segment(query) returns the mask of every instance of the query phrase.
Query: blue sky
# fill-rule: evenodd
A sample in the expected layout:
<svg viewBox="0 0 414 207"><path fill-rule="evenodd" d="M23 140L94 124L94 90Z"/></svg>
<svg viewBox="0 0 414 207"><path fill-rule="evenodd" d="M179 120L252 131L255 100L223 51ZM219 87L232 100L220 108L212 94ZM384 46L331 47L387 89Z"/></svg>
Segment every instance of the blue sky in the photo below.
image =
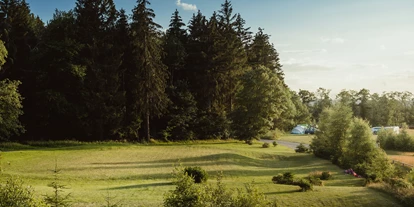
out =
<svg viewBox="0 0 414 207"><path fill-rule="evenodd" d="M232 0L234 12L240 13L254 32L260 27L265 28L265 32L271 35L271 39L279 53L285 74L285 81L293 90L304 89L314 91L319 87L331 89L335 95L342 89L355 90L366 88L372 92L395 91L409 91L414 93L414 0L345 0L341 1L333 0ZM152 6L157 16L155 20L166 29L172 14L177 7L186 24L197 9L201 10L204 15L209 16L215 11L219 9L224 0L151 0ZM40 16L45 22L51 18L56 8L60 10L68 10L74 8L76 0L26 0L30 5L32 12ZM114 0L118 9L123 8L129 13L136 4L136 0Z"/></svg>

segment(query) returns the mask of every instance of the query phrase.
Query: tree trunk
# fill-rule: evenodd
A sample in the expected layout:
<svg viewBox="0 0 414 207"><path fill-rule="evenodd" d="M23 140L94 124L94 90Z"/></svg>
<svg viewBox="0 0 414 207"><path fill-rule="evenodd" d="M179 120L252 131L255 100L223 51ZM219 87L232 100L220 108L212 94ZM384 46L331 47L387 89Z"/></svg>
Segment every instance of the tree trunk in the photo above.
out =
<svg viewBox="0 0 414 207"><path fill-rule="evenodd" d="M147 140L145 141L149 142L150 140L150 114L149 109L147 109L146 116L146 136Z"/></svg>

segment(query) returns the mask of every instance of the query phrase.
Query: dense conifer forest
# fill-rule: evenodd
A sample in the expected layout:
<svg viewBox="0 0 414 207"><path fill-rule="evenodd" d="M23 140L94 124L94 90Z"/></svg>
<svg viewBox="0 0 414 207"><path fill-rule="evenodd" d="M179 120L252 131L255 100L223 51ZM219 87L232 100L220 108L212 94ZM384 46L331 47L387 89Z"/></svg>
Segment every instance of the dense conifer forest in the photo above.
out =
<svg viewBox="0 0 414 207"><path fill-rule="evenodd" d="M9 141L73 139L83 141L100 141L121 139L144 142L152 138L167 140L223 139L236 138L246 140L258 137L273 129L288 130L300 123L317 123L323 108L340 102L351 107L354 115L370 121L371 125L389 125L414 124L414 110L413 95L408 92L392 92L381 94L371 94L369 90L351 91L343 90L333 101L329 89L319 88L315 93L308 90L292 91L284 81L284 75L277 51L265 29L260 28L254 34L241 14L234 11L230 1L225 0L218 11L206 15L199 11L187 22L181 18L178 10L172 11L169 27L164 30L154 20L155 14L148 0L138 0L134 9L130 12L117 8L112 0L76 0L76 7L69 11L56 10L51 20L46 23L30 11L30 6L23 0L0 0L0 38L2 42L0 60L3 65L0 71L0 140Z"/></svg>

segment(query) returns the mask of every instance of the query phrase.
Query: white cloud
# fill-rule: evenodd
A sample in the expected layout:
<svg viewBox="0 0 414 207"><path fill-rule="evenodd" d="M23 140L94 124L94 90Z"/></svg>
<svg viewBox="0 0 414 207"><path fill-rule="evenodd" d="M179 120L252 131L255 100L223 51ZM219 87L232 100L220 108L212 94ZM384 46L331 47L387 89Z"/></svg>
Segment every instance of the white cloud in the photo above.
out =
<svg viewBox="0 0 414 207"><path fill-rule="evenodd" d="M282 51L282 53L294 53L298 54L313 53L325 53L328 51L325 49L314 49L310 50L290 50Z"/></svg>
<svg viewBox="0 0 414 207"><path fill-rule="evenodd" d="M181 2L181 0L177 0L176 3L176 5L180 7L185 10L190 11L197 11L197 6L194 4L190 4Z"/></svg>
<svg viewBox="0 0 414 207"><path fill-rule="evenodd" d="M345 41L345 39L341 38L338 37L334 38L321 37L320 40L324 43L340 44L343 44Z"/></svg>
<svg viewBox="0 0 414 207"><path fill-rule="evenodd" d="M372 68L377 69L379 68L384 69L388 69L388 66L384 64L367 63L366 63L360 63L352 65L353 67L360 68Z"/></svg>
<svg viewBox="0 0 414 207"><path fill-rule="evenodd" d="M405 54L404 55L410 56L414 55L414 51L407 51L403 53Z"/></svg>
<svg viewBox="0 0 414 207"><path fill-rule="evenodd" d="M385 45L381 45L380 48L382 50L386 50L387 49Z"/></svg>

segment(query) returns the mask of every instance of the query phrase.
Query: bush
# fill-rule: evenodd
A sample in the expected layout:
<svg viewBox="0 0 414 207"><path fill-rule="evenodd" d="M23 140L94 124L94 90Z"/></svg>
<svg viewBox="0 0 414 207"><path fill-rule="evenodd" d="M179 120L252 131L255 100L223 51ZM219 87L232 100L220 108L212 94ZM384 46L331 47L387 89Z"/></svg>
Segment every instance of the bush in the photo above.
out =
<svg viewBox="0 0 414 207"><path fill-rule="evenodd" d="M307 180L311 183L310 184L318 186L323 186L323 181L319 178L309 176Z"/></svg>
<svg viewBox="0 0 414 207"><path fill-rule="evenodd" d="M22 180L18 179L9 178L4 185L0 185L0 206L9 207L35 207L46 206L45 204L38 199L34 197L33 189L29 186L24 186L24 184Z"/></svg>
<svg viewBox="0 0 414 207"><path fill-rule="evenodd" d="M176 188L165 195L164 202L164 206L168 207L185 206L218 206L216 207L225 206L235 206L233 207L241 206L246 207L269 206L275 206L266 200L264 194L259 192L257 188L249 184L246 185L246 190L238 189L227 189L225 185L221 181L222 175L219 175L216 185L210 185L204 184L198 185L194 184L191 177L184 173L184 170L176 169L174 174L176 178ZM235 194L232 192L238 192Z"/></svg>
<svg viewBox="0 0 414 207"><path fill-rule="evenodd" d="M245 140L245 143L249 145L253 145L253 140Z"/></svg>
<svg viewBox="0 0 414 207"><path fill-rule="evenodd" d="M273 177L272 180L275 184L289 184L289 185L294 183L294 176L291 172L287 172L283 174L284 175L280 174L278 175Z"/></svg>
<svg viewBox="0 0 414 207"><path fill-rule="evenodd" d="M302 192L307 192L305 191L313 190L313 186L309 181L305 179L302 179L294 183L294 185L298 185L301 189Z"/></svg>
<svg viewBox="0 0 414 207"><path fill-rule="evenodd" d="M268 143L264 143L262 146L262 148L269 148L270 146L270 144Z"/></svg>
<svg viewBox="0 0 414 207"><path fill-rule="evenodd" d="M295 151L298 153L304 153L309 151L309 148L307 147L302 143L296 147Z"/></svg>
<svg viewBox="0 0 414 207"><path fill-rule="evenodd" d="M329 180L333 178L332 174L328 171L323 171L325 172L322 172L320 179L323 180Z"/></svg>
<svg viewBox="0 0 414 207"><path fill-rule="evenodd" d="M195 183L202 183L207 181L208 179L208 175L206 171L200 167L187 167L184 169L184 173L193 178Z"/></svg>
<svg viewBox="0 0 414 207"><path fill-rule="evenodd" d="M272 143L274 147L275 147L279 144L275 141L272 142L274 143Z"/></svg>

